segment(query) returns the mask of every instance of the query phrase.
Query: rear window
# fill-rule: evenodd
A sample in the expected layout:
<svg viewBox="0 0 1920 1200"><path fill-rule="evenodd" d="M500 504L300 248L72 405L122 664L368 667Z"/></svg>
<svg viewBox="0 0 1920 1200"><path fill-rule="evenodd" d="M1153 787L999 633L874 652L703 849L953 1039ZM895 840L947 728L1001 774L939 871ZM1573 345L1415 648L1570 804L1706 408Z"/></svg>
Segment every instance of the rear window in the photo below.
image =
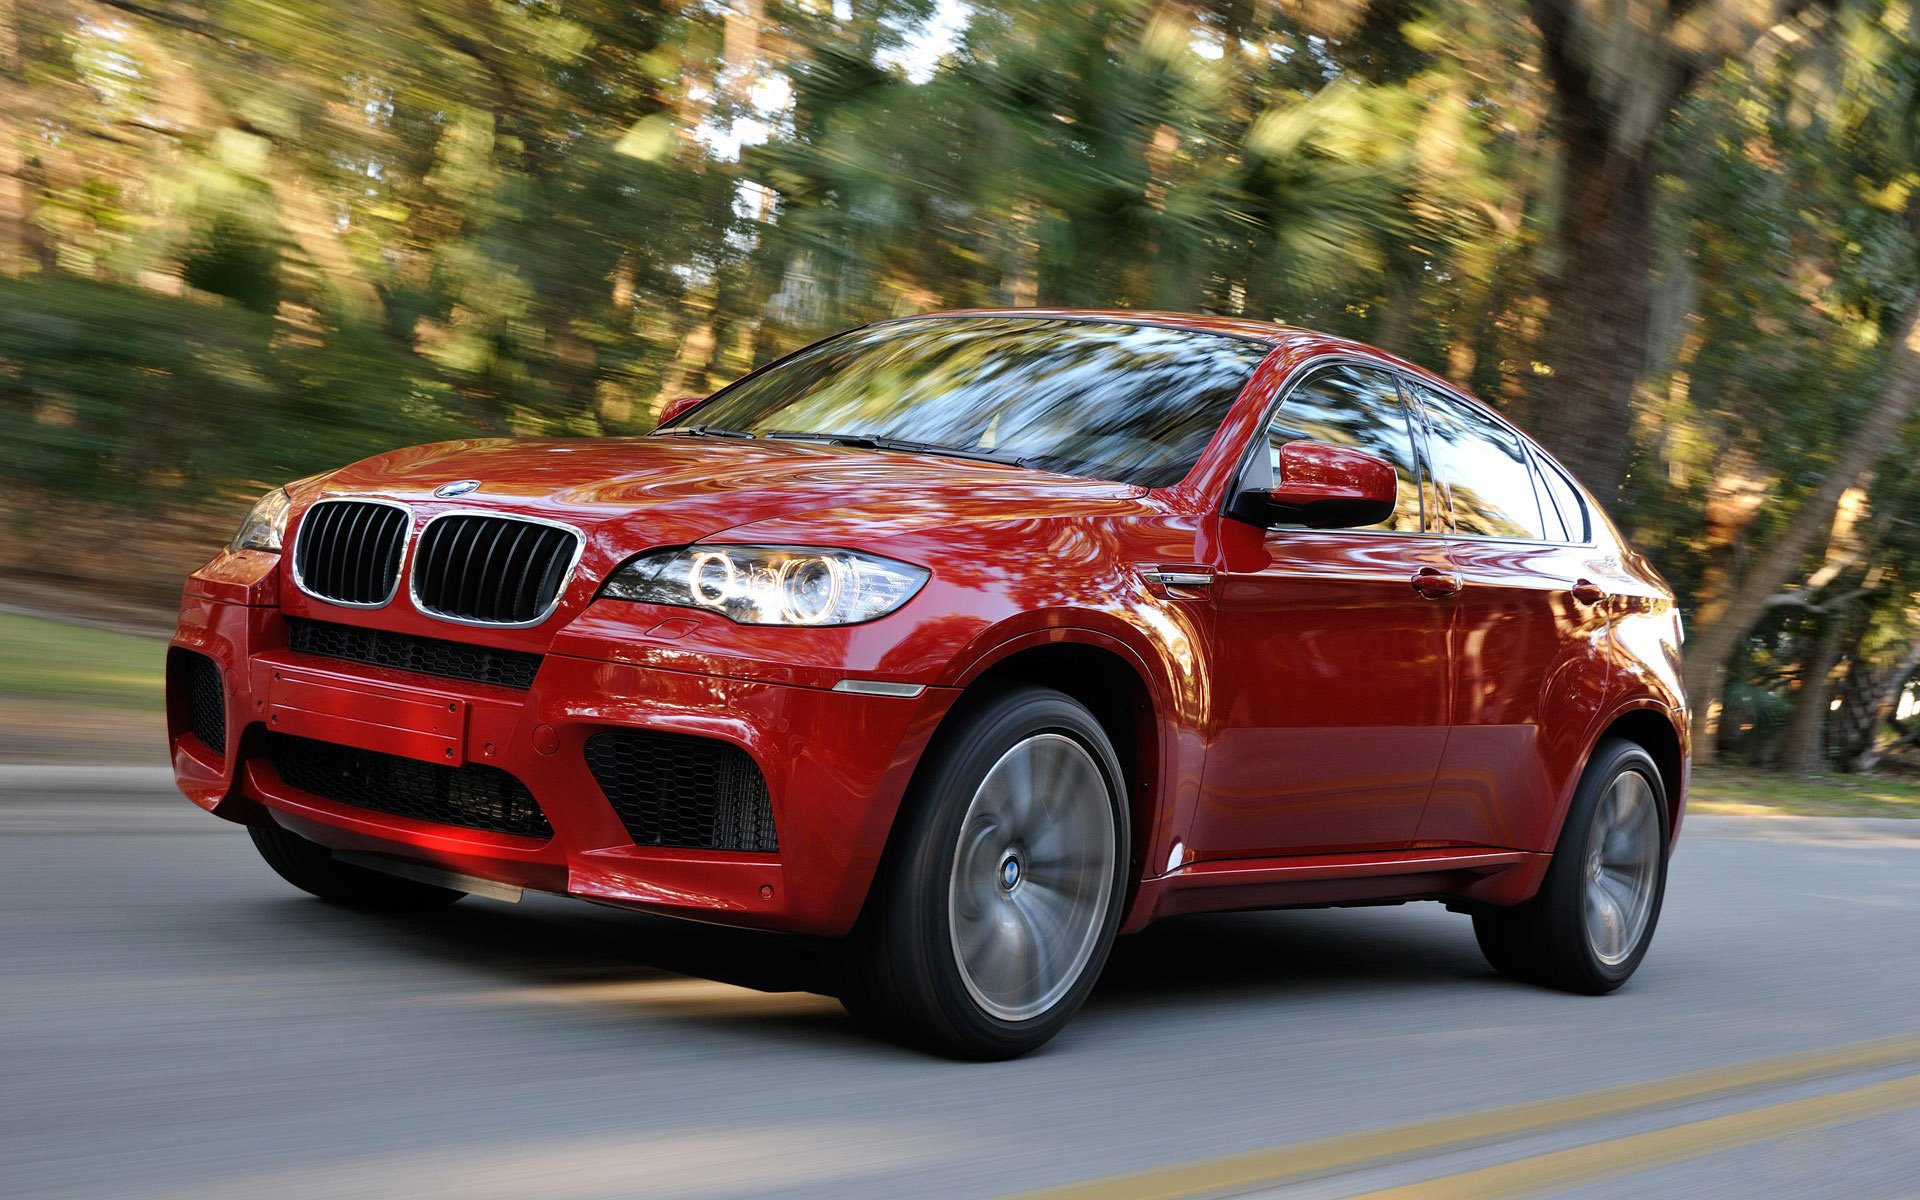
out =
<svg viewBox="0 0 1920 1200"><path fill-rule="evenodd" d="M1554 517L1559 518L1559 530L1564 532L1566 542L1583 543L1590 539L1589 520L1585 505L1571 481L1555 466L1541 458L1536 451L1536 470L1542 485L1542 495L1547 509L1549 535L1555 534Z"/></svg>
<svg viewBox="0 0 1920 1200"><path fill-rule="evenodd" d="M1043 469L1152 487L1169 486L1184 479L1269 348L1260 343L1200 331L1123 323L1015 317L954 317L888 323L842 335L751 375L665 428L695 426L767 437L864 439L954 451Z"/></svg>
<svg viewBox="0 0 1920 1200"><path fill-rule="evenodd" d="M1457 533L1488 537L1539 540L1546 536L1540 504L1534 488L1529 458L1518 436L1476 406L1410 381L1427 415L1430 433L1429 450L1435 478L1450 496L1453 525Z"/></svg>

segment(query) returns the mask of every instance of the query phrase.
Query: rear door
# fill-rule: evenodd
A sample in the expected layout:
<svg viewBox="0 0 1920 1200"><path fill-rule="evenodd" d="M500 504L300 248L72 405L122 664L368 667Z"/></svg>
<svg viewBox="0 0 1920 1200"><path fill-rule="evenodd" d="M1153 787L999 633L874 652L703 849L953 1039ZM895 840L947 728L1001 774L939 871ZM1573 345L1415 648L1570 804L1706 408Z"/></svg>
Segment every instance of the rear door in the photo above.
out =
<svg viewBox="0 0 1920 1200"><path fill-rule="evenodd" d="M1452 653L1452 730L1415 843L1421 845L1467 844L1546 849L1567 760L1576 753L1604 699L1607 671L1605 601L1589 588L1592 568L1588 513L1575 488L1521 436L1484 409L1462 398L1407 378L1404 383L1426 421L1433 478L1449 514L1448 556L1463 585L1456 598Z"/></svg>
<svg viewBox="0 0 1920 1200"><path fill-rule="evenodd" d="M1416 572L1445 572L1445 543L1429 527L1416 428L1389 372L1343 362L1314 369L1290 390L1249 462L1241 486L1271 486L1279 446L1306 439L1365 450L1395 464L1401 495L1394 515L1376 527L1358 530L1266 529L1229 519L1214 582L1222 659L1211 674L1218 720L1208 753L1191 845L1200 858L1232 858L1402 847L1414 836L1447 737L1449 695L1447 644L1450 602L1425 598L1412 585Z"/></svg>

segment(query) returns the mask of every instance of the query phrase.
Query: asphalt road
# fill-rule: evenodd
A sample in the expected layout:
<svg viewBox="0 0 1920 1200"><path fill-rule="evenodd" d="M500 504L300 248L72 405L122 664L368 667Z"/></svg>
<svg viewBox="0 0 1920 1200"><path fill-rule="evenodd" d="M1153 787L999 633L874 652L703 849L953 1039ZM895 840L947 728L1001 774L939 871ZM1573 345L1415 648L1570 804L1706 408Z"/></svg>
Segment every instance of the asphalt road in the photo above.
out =
<svg viewBox="0 0 1920 1200"><path fill-rule="evenodd" d="M1500 981L1482 964L1466 921L1432 906L1191 918L1124 941L1091 1005L1052 1047L1015 1064L951 1064L865 1040L834 1002L803 990L827 986L820 958L802 946L532 896L518 907L474 898L426 919L377 919L333 909L291 891L258 862L243 832L176 802L68 796L0 798L0 1195L12 1197L813 1197L982 1197L1101 1179L1084 1198L1240 1194L1443 1196L1915 1197L1920 1180L1920 840L1879 824L1699 818L1684 839L1657 944L1635 982L1612 998L1573 998Z"/></svg>

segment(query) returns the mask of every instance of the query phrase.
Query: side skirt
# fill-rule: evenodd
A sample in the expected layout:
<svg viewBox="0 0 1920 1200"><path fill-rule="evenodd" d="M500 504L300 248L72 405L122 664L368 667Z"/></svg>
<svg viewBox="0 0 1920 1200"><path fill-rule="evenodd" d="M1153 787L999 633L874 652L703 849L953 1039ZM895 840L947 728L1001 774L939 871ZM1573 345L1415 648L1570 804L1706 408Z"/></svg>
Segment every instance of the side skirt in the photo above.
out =
<svg viewBox="0 0 1920 1200"><path fill-rule="evenodd" d="M1198 862L1141 882L1121 928L1123 933L1135 932L1157 919L1188 913L1294 907L1317 907L1401 900L1432 899L1471 905L1514 905L1532 897L1544 876L1551 855L1490 847L1450 847L1446 848Z"/></svg>

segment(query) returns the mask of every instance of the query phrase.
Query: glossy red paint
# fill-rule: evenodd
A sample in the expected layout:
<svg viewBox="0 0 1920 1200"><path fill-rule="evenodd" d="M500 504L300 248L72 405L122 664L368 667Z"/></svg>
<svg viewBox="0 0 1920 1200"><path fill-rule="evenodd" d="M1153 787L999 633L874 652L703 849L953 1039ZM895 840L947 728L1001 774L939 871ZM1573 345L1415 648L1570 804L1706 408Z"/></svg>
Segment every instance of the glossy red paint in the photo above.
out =
<svg viewBox="0 0 1920 1200"><path fill-rule="evenodd" d="M695 918L836 937L857 919L916 767L957 700L1042 654L1058 687L1082 692L1126 679L1133 715L1112 729L1132 772L1135 858L1127 930L1176 911L1424 898L1516 904L1537 889L1586 756L1611 727L1659 742L1677 832L1686 783L1686 722L1672 594L1593 505L1593 538L1580 546L1455 536L1441 512L1421 531L1263 529L1226 514L1247 449L1292 380L1318 361L1363 361L1447 387L1420 368L1346 340L1264 323L1156 314L1028 313L1142 322L1257 338L1272 348L1185 480L1156 490L1011 466L808 443L657 437L581 441L478 439L392 451L294 486L288 545L319 498L363 495L409 506L414 529L449 509L495 511L563 522L582 531L585 547L551 617L529 628L454 625L416 610L405 588L385 608L343 608L300 591L282 554L222 551L188 579L174 646L213 658L225 688L227 751L217 755L190 732L184 695L170 672L169 723L176 776L191 800L233 821L274 819L322 845L433 862L462 874ZM844 547L926 567L931 578L904 608L868 624L821 628L738 625L711 611L596 598L609 573L639 551L697 542ZM596 731L635 727L698 734L743 747L765 773L781 848L773 855L637 847L587 771L581 747ZM313 737L442 763L481 762L510 771L531 789L555 831L548 841L426 824L338 804L288 787L258 750L277 721ZM532 689L520 691L302 655L288 648L290 616L543 655ZM1378 470L1342 456L1300 459L1301 482L1379 493ZM915 686L912 696L834 691L845 680ZM479 479L477 493L436 500L437 486Z"/></svg>
<svg viewBox="0 0 1920 1200"><path fill-rule="evenodd" d="M1189 849L1201 861L1342 850L1394 850L1413 842L1448 738L1451 683L1448 646L1452 607L1418 598L1409 583L1418 568L1445 565L1445 546L1426 536L1347 531L1263 530L1232 520L1221 522L1214 588L1216 653L1245 667L1216 670L1204 780L1185 836Z"/></svg>
<svg viewBox="0 0 1920 1200"><path fill-rule="evenodd" d="M1382 514L1390 513L1398 494L1393 465L1374 455L1344 447L1301 441L1281 446L1278 468L1279 481L1269 493L1270 500L1302 509L1329 504L1369 504L1383 506Z"/></svg>
<svg viewBox="0 0 1920 1200"><path fill-rule="evenodd" d="M688 395L676 398L666 403L659 415L658 424L663 425L684 414L704 401L706 397L699 395Z"/></svg>

